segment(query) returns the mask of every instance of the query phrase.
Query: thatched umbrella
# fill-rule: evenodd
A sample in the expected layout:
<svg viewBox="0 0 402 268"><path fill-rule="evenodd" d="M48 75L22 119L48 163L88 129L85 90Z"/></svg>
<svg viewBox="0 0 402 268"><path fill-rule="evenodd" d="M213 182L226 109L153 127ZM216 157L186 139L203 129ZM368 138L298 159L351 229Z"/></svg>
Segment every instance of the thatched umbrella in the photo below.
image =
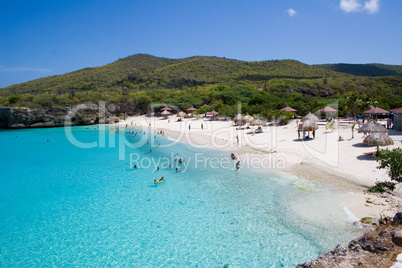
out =
<svg viewBox="0 0 402 268"><path fill-rule="evenodd" d="M257 125L257 126L261 125L265 125L267 123L265 121L259 118L257 119L252 122L251 121L251 125Z"/></svg>
<svg viewBox="0 0 402 268"><path fill-rule="evenodd" d="M376 132L387 133L388 131L388 130L378 123L377 123L374 121L371 120L365 124L360 128L358 129L358 133L365 133L363 134Z"/></svg>
<svg viewBox="0 0 402 268"><path fill-rule="evenodd" d="M298 127L298 131L313 131L318 129L318 127L316 123L314 121L310 120L306 120L302 122L301 122Z"/></svg>
<svg viewBox="0 0 402 268"><path fill-rule="evenodd" d="M239 113L232 119L235 121L242 121L243 120L243 116Z"/></svg>
<svg viewBox="0 0 402 268"><path fill-rule="evenodd" d="M307 121L311 121L315 123L319 121L318 117L311 113L308 114L301 119L302 122Z"/></svg>
<svg viewBox="0 0 402 268"><path fill-rule="evenodd" d="M379 132L375 132L367 136L363 141L363 143L365 143L370 146L377 146L377 153L378 155L379 147L380 146L384 146L393 145L394 143L392 139L387 135L384 133Z"/></svg>
<svg viewBox="0 0 402 268"><path fill-rule="evenodd" d="M187 114L185 112L181 111L177 114L177 117L185 117Z"/></svg>
<svg viewBox="0 0 402 268"><path fill-rule="evenodd" d="M252 116L251 116L247 114L247 115L243 117L243 121L245 121L246 123L250 123L255 120L254 119Z"/></svg>

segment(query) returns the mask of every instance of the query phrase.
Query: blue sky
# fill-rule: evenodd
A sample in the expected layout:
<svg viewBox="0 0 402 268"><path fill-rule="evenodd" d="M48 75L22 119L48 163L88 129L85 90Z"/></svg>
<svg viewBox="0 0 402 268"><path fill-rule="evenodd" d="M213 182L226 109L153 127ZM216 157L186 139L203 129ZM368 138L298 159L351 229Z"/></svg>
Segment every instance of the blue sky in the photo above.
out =
<svg viewBox="0 0 402 268"><path fill-rule="evenodd" d="M108 0L1 0L0 5L0 88L42 77L66 73L87 67L94 67L110 63L120 58L139 53L146 53L160 57L179 58L197 55L216 56L249 61L256 61L278 59L295 59L307 64L334 63L381 63L402 65L402 18L400 14L402 10L402 1L398 0L247 0Z"/></svg>

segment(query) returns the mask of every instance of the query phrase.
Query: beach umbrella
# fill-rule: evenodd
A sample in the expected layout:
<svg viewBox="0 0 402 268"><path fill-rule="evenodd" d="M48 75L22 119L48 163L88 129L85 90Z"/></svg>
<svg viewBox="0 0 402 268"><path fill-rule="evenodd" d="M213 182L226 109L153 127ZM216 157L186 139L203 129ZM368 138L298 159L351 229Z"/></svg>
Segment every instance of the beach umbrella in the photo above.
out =
<svg viewBox="0 0 402 268"><path fill-rule="evenodd" d="M265 121L259 118L255 120L250 124L253 125L257 125L257 126L261 125L265 125L267 123Z"/></svg>
<svg viewBox="0 0 402 268"><path fill-rule="evenodd" d="M252 116L251 116L247 114L247 115L243 117L243 121L248 122L246 123L250 123L255 120L254 119Z"/></svg>
<svg viewBox="0 0 402 268"><path fill-rule="evenodd" d="M191 107L185 110L188 111L192 112L198 109L195 109L197 108Z"/></svg>
<svg viewBox="0 0 402 268"><path fill-rule="evenodd" d="M366 114L386 114L390 113L389 111L382 109L378 107L376 107L371 109L363 112Z"/></svg>
<svg viewBox="0 0 402 268"><path fill-rule="evenodd" d="M288 106L285 107L280 110L292 112L296 112L297 110Z"/></svg>
<svg viewBox="0 0 402 268"><path fill-rule="evenodd" d="M177 117L185 117L187 114L185 112L181 111L177 114Z"/></svg>
<svg viewBox="0 0 402 268"><path fill-rule="evenodd" d="M317 122L315 122L311 120L306 120L302 122L301 122L298 127L298 131L313 131L318 129L318 127L316 123Z"/></svg>
<svg viewBox="0 0 402 268"><path fill-rule="evenodd" d="M327 106L319 110L319 112L337 112L337 110L332 108L332 107Z"/></svg>
<svg viewBox="0 0 402 268"><path fill-rule="evenodd" d="M214 116L220 114L214 110L211 111L206 113L207 116Z"/></svg>
<svg viewBox="0 0 402 268"><path fill-rule="evenodd" d="M160 110L164 111L168 111L172 110L172 108L165 106L167 107L165 107Z"/></svg>
<svg viewBox="0 0 402 268"><path fill-rule="evenodd" d="M215 117L215 116L219 114L219 113L214 110L211 111L206 113L206 116L212 116L213 121Z"/></svg>
<svg viewBox="0 0 402 268"><path fill-rule="evenodd" d="M315 123L319 121L318 117L311 113L308 114L301 119L302 123L303 122L308 120L309 121L311 121Z"/></svg>
<svg viewBox="0 0 402 268"><path fill-rule="evenodd" d="M205 104L200 107L209 107L209 104L208 106L205 102Z"/></svg>
<svg viewBox="0 0 402 268"><path fill-rule="evenodd" d="M167 110L165 110L160 114L167 116L165 115L169 115L172 113Z"/></svg>
<svg viewBox="0 0 402 268"><path fill-rule="evenodd" d="M362 126L362 127L358 129L358 133L371 133L376 132L387 133L388 131L388 130L378 123L372 120L370 120Z"/></svg>
<svg viewBox="0 0 402 268"><path fill-rule="evenodd" d="M386 110L382 109L378 107L376 107L371 109L363 112L365 113L363 114L375 114L375 119L377 122L377 115L380 114L389 114L390 112Z"/></svg>
<svg viewBox="0 0 402 268"><path fill-rule="evenodd" d="M370 146L377 146L377 152L378 154L379 146L384 146L393 145L394 143L393 141L387 134L379 132L375 132L367 136L363 141L363 143L365 143Z"/></svg>

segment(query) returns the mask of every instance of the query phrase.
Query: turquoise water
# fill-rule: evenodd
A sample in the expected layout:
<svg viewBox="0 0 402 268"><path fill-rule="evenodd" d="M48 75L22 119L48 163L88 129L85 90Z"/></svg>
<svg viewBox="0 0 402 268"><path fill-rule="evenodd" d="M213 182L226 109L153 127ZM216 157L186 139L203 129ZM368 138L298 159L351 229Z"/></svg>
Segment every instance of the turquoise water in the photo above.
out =
<svg viewBox="0 0 402 268"><path fill-rule="evenodd" d="M1 162L0 193L0 267L62 266L202 267L222 267L227 264L237 267L291 267L301 262L315 258L321 253L356 236L352 226L343 214L336 192L284 175L279 175L267 170L262 173L253 172L246 168L235 171L232 161L227 167L225 154L215 151L194 149L184 144L163 147L172 141L166 138L145 133L130 134L123 132L99 131L99 126L69 128L74 138L86 145L96 142L94 148L81 148L74 145L67 138L64 128L0 131ZM222 168L211 168L212 163L199 161L205 157L214 157L223 163ZM121 147L122 142L138 146L139 148ZM166 182L155 184L154 180L163 176ZM175 159L181 156L187 161L180 165ZM159 159L159 170L151 163ZM132 164L138 164L139 168L133 169ZM151 147L151 142L158 146ZM177 165L179 172L174 171Z"/></svg>

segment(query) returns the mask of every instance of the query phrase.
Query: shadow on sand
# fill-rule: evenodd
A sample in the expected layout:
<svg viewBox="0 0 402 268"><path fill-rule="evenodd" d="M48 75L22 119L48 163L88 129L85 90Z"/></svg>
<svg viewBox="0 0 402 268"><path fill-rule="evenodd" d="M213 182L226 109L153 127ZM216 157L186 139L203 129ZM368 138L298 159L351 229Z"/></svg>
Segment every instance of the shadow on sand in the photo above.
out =
<svg viewBox="0 0 402 268"><path fill-rule="evenodd" d="M376 158L371 155L366 155L365 154L357 156L358 161L359 160L370 161L376 161Z"/></svg>
<svg viewBox="0 0 402 268"><path fill-rule="evenodd" d="M311 138L310 138L308 139L295 139L292 141L297 142L306 142L315 140Z"/></svg>

